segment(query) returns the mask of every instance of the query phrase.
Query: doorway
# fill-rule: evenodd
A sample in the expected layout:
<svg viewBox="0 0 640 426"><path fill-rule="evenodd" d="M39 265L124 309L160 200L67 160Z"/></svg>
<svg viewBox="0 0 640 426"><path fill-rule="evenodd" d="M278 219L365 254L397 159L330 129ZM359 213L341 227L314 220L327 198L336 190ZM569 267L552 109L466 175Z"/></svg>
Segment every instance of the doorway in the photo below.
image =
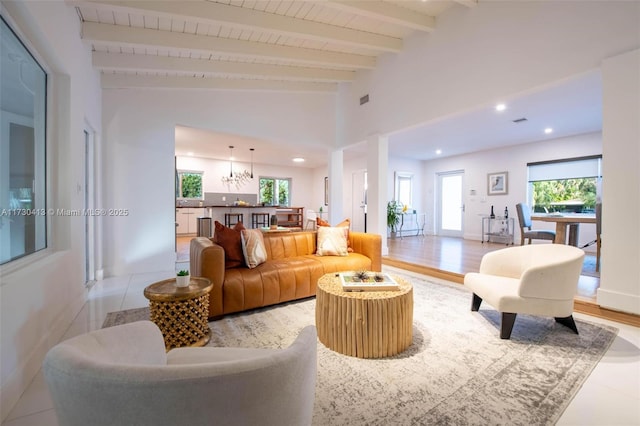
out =
<svg viewBox="0 0 640 426"><path fill-rule="evenodd" d="M95 280L95 215L90 212L94 212L95 205L94 186L95 173L94 134L91 130L84 129L84 187L84 232L85 254L84 271L85 285L90 286Z"/></svg>
<svg viewBox="0 0 640 426"><path fill-rule="evenodd" d="M462 195L464 171L451 171L453 172L439 173L437 176L438 187L437 208L437 235L460 238L463 236L464 212L465 208Z"/></svg>
<svg viewBox="0 0 640 426"><path fill-rule="evenodd" d="M351 229L356 232L366 232L367 196L367 173L365 169L353 172L352 177L352 192L351 201L352 199Z"/></svg>

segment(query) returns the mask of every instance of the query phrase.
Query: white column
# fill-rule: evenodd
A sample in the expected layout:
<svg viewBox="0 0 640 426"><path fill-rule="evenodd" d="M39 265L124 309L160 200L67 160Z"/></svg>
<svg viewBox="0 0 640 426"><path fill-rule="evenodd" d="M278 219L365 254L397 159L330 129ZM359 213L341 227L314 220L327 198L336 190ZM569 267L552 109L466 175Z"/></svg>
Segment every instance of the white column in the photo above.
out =
<svg viewBox="0 0 640 426"><path fill-rule="evenodd" d="M330 224L334 224L338 223L344 219L343 192L343 149L339 149L330 152L328 169L329 181L329 202L328 211L329 209L328 221Z"/></svg>
<svg viewBox="0 0 640 426"><path fill-rule="evenodd" d="M640 314L640 270L638 266L640 259L640 226L638 220L638 212L640 208L640 126L637 121L640 114L640 80L638 71L640 67L640 49L604 60L602 67L603 95L603 141L602 236L601 275L600 286L597 293L597 301L601 306L623 311Z"/></svg>
<svg viewBox="0 0 640 426"><path fill-rule="evenodd" d="M382 235L382 255L388 255L387 237L386 210L388 194L387 182L388 170L388 136L374 135L367 138L367 180L368 188L367 211L367 232Z"/></svg>

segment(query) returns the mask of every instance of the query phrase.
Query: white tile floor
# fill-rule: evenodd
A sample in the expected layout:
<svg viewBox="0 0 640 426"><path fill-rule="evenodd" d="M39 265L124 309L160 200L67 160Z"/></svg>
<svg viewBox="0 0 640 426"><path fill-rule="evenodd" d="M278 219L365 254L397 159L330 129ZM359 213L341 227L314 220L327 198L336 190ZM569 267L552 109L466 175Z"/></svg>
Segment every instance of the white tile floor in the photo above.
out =
<svg viewBox="0 0 640 426"><path fill-rule="evenodd" d="M640 425L640 328L633 327L580 314L575 314L576 318L612 325L620 330L617 338L558 421L557 425L572 425L623 426ZM120 310L147 306L148 302L143 295L143 289L150 283L174 276L169 272L148 274L136 274L124 277L111 278L97 283L89 292L89 299L64 336L63 340L101 327L107 313ZM41 371L34 379L1 426L57 426L58 424Z"/></svg>

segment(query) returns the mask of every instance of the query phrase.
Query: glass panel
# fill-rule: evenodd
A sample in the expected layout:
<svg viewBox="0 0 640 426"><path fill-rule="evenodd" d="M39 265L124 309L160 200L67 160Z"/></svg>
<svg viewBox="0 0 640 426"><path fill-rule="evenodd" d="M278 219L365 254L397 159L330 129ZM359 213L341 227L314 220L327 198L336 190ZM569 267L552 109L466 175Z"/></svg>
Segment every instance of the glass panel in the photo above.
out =
<svg viewBox="0 0 640 426"><path fill-rule="evenodd" d="M46 149L45 130L46 118L46 74L3 19L1 25L0 76L0 265L47 247L46 222Z"/></svg>
<svg viewBox="0 0 640 426"><path fill-rule="evenodd" d="M462 199L462 176L444 176L442 179L442 229L447 230L462 231L462 217L461 213Z"/></svg>

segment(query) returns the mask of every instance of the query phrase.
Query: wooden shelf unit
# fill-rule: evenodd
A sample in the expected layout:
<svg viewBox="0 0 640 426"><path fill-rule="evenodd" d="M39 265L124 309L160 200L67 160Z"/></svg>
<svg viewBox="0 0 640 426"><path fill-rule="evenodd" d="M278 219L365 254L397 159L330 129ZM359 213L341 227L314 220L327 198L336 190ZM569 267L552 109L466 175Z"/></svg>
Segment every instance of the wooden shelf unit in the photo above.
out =
<svg viewBox="0 0 640 426"><path fill-rule="evenodd" d="M278 226L292 228L302 228L303 222L303 215L304 207L288 207L286 208L276 208L275 214L278 219Z"/></svg>

